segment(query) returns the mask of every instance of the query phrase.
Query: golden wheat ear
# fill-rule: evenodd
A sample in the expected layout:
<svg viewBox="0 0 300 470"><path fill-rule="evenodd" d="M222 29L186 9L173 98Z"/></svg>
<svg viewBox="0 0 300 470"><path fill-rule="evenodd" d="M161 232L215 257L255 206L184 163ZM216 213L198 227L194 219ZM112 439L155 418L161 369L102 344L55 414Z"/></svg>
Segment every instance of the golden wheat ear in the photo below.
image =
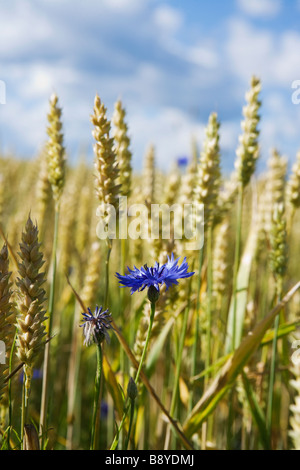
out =
<svg viewBox="0 0 300 470"><path fill-rule="evenodd" d="M56 208L56 210L58 209L65 180L65 149L63 144L62 119L61 121L62 111L58 104L58 98L56 94L53 94L50 99L50 111L48 115L48 126L47 131L49 138L47 145L48 176L48 179L51 185Z"/></svg>
<svg viewBox="0 0 300 470"><path fill-rule="evenodd" d="M115 127L114 135L115 145L115 151L117 156L119 171L119 182L121 186L121 191L123 196L129 197L131 190L131 178L132 174L131 159L132 155L130 149L130 140L128 136L128 129L127 125L125 121L126 114L125 110L122 105L122 103L119 99L115 104L115 108L113 116L112 121Z"/></svg>
<svg viewBox="0 0 300 470"><path fill-rule="evenodd" d="M203 148L197 171L197 182L194 191L197 202L204 205L205 217L205 223L211 223L217 204L217 200L219 192L221 178L220 163L219 131L220 124L216 113L212 113L209 117L208 124L205 132L206 136L204 141Z"/></svg>
<svg viewBox="0 0 300 470"><path fill-rule="evenodd" d="M106 115L106 109L104 105L97 94L94 101L94 113L91 117L91 121L94 126L93 132L92 133L95 140L94 149L95 159L96 193L103 211L103 217L106 221L108 223L110 216L108 205L112 206L118 211L120 188L120 184L118 184L119 172L117 164L117 157L113 147L114 143L113 138L110 137L111 124Z"/></svg>
<svg viewBox="0 0 300 470"><path fill-rule="evenodd" d="M20 246L18 272L19 276L16 281L17 287L18 304L17 327L18 334L17 341L17 355L21 362L25 365L24 370L26 378L26 390L29 395L30 384L33 367L38 351L44 343L43 339L45 335L45 327L44 323L46 319L44 306L45 298L45 291L42 287L45 281L45 273L41 271L44 262L38 239L38 227L34 224L29 216L23 232Z"/></svg>
<svg viewBox="0 0 300 470"><path fill-rule="evenodd" d="M241 124L243 133L239 138L239 145L237 151L236 150L237 158L235 165L238 179L245 188L247 186L256 167L256 163L259 156L259 148L258 139L259 135L258 124L260 119L259 112L261 104L258 98L261 88L261 82L257 77L253 76L251 80L251 85L249 90L246 94L246 99L247 103L243 110L244 119Z"/></svg>

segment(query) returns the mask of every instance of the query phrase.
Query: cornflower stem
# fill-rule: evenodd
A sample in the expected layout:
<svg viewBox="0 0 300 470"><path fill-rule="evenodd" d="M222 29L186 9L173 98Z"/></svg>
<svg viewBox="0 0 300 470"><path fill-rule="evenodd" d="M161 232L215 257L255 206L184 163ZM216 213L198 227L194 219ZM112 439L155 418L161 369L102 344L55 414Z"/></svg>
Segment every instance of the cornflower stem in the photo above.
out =
<svg viewBox="0 0 300 470"><path fill-rule="evenodd" d="M151 302L151 309L150 314L149 325L146 340L144 346L143 352L141 357L138 369L136 375L135 380L134 380L137 385L142 368L147 350L150 338L155 315L155 302ZM130 406L130 403L128 406L128 400L127 398L124 409L124 413L120 424L112 444L110 448L110 450L115 450L118 444L119 437L120 433L123 428ZM130 434L128 432L128 443L130 439Z"/></svg>
<svg viewBox="0 0 300 470"><path fill-rule="evenodd" d="M276 371L275 373L276 365L277 345L279 324L280 322L280 314L278 314L275 319L274 326L274 335L272 345L272 353L270 370L269 385L268 397L267 416L266 418L267 422L267 428L269 433L269 437L271 438L272 422L273 400L274 396L274 389L275 379ZM276 306L280 302L282 295L282 282L277 288L275 304Z"/></svg>
<svg viewBox="0 0 300 470"><path fill-rule="evenodd" d="M101 382L102 366L103 357L102 356L102 348L101 344L97 344L97 365L95 381L94 398L93 412L91 432L91 439L90 450L95 450L96 448L97 425L98 420L97 419L99 413L100 397Z"/></svg>
<svg viewBox="0 0 300 470"><path fill-rule="evenodd" d="M179 346L177 356L175 381L173 387L173 391L170 409L170 416L174 417L178 401L179 391L179 384L181 368L182 360L182 356L184 347L184 343L186 336L187 326L190 309L191 287L192 282L190 278L188 293L188 303L184 313L183 322L181 329L181 334L179 340ZM164 449L167 450L170 444L171 432L171 427L169 424L166 434L165 444Z"/></svg>
<svg viewBox="0 0 300 470"><path fill-rule="evenodd" d="M127 437L125 443L124 450L127 450L130 438L132 427L134 419L135 401L134 399L130 399L130 416L129 427Z"/></svg>
<svg viewBox="0 0 300 470"><path fill-rule="evenodd" d="M40 424L41 445L41 449L43 449L44 443L44 434L47 428L48 399L49 393L49 377L50 347L50 341L47 341L45 347L44 358L43 375L42 394L41 401ZM49 326L47 338L49 339L51 338L53 322L54 303L55 293L56 269L56 260L58 237L59 213L59 208L55 209L54 232L53 244L52 253L52 277L50 289L49 300L49 311L48 315L49 319Z"/></svg>
<svg viewBox="0 0 300 470"><path fill-rule="evenodd" d="M197 348L198 342L200 335L200 302L201 280L201 274L203 263L203 254L204 250L202 246L199 252L199 272L197 290L196 316L195 325L193 345L192 352L192 358L191 377L194 377L196 374L198 354L197 353ZM190 394L189 401L188 410L189 414L193 407L193 402L194 388L192 387Z"/></svg>
<svg viewBox="0 0 300 470"><path fill-rule="evenodd" d="M242 226L242 219L243 201L244 191L242 183L239 183L238 192L237 216L236 225L236 238L234 259L233 280L233 313L232 336L232 351L234 351L236 344L236 324L237 302L237 282L238 272L240 260L241 244Z"/></svg>

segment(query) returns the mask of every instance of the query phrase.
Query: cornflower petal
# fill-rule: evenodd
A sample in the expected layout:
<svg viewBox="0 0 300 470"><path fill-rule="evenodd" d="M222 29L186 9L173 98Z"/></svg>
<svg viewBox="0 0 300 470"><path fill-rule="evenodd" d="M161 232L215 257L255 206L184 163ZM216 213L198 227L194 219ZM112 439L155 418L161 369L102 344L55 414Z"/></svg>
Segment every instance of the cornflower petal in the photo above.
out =
<svg viewBox="0 0 300 470"><path fill-rule="evenodd" d="M100 344L105 338L108 343L110 340L107 330L114 328L111 325L112 319L108 309L104 311L101 305L101 307L96 306L94 314L89 307L87 312L83 312L82 315L83 316L82 321L83 323L78 326L83 327L84 344L88 346L93 343Z"/></svg>
<svg viewBox="0 0 300 470"><path fill-rule="evenodd" d="M160 266L159 262L155 262L154 267L149 267L145 265L138 269L134 265L134 270L131 270L128 266L128 274L123 275L116 273L118 279L121 287L131 287L131 294L137 291L142 291L146 288L153 286L157 289L158 293L161 285L165 284L167 289L173 285L178 285L178 279L187 278L192 276L195 272L188 272L188 264L185 257L181 265L178 267L179 257L175 261L173 252L170 259L168 256L168 261L164 264Z"/></svg>

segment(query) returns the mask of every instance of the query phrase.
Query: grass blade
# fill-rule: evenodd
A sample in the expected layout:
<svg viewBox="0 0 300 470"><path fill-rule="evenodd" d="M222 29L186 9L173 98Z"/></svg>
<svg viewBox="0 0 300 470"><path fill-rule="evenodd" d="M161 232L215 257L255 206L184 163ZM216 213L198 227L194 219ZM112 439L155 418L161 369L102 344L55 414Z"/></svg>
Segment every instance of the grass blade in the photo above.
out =
<svg viewBox="0 0 300 470"><path fill-rule="evenodd" d="M187 418L183 427L183 431L187 437L191 437L199 428L201 424L214 409L222 398L231 387L238 375L259 346L266 332L273 323L274 320L284 306L292 297L300 287L300 282L298 282L271 311L254 329L252 332L247 335L233 355L226 363L219 374L195 406L190 414Z"/></svg>

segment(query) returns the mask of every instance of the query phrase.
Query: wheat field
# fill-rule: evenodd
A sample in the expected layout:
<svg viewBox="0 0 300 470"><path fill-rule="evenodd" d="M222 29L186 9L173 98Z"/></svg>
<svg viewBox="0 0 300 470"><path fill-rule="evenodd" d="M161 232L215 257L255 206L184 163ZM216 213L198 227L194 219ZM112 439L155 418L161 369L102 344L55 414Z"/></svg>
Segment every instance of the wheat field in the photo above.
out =
<svg viewBox="0 0 300 470"><path fill-rule="evenodd" d="M91 141L95 147L93 165L83 155L72 165L64 144L63 105L56 95L50 97L44 148L32 160L22 160L13 155L0 155L0 218L1 240L0 263L0 340L3 347L0 366L0 443L2 450L73 449L205 450L300 449L300 384L299 331L300 281L298 244L300 195L300 152L291 163L276 149L270 149L267 170L262 173L255 172L260 153L260 121L263 117L263 105L260 101L261 82L253 76L241 110L241 128L235 159L235 169L231 175L222 174L222 149L219 144L220 123L215 111L208 117L205 138L199 150L192 138L188 164L177 163L165 174L156 162L155 143L145 150L143 172L134 172L131 161L130 126L126 114L126 103L117 100L110 121L105 104L97 94L91 106ZM129 204L142 204L149 215L153 204L181 205L196 202L204 206L203 248L188 250L186 239L176 239L172 230L168 238L130 238L100 239L98 235L99 211L106 203L118 213L120 196L126 196ZM112 213L106 208L99 217L108 222ZM123 279L128 287L120 288Z"/></svg>

